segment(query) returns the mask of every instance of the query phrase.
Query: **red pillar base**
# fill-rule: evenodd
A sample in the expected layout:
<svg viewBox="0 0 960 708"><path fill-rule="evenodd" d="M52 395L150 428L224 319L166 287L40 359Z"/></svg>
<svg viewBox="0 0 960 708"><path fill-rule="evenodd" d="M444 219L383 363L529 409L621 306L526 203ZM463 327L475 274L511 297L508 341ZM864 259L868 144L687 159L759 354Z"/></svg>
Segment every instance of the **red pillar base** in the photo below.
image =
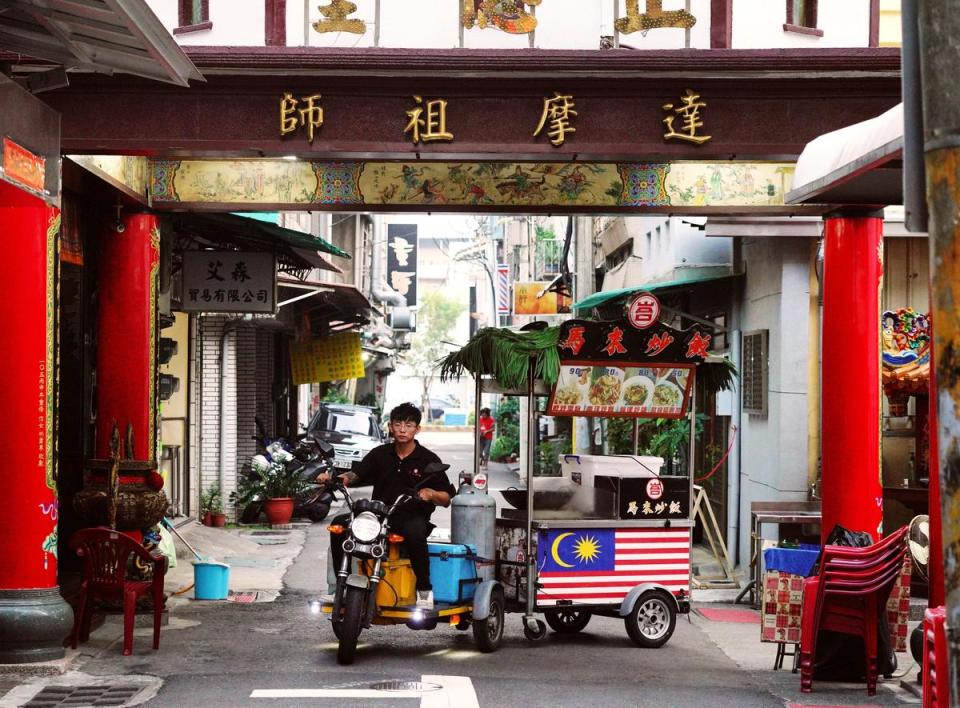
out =
<svg viewBox="0 0 960 708"><path fill-rule="evenodd" d="M855 531L866 531L878 540L882 532L882 492L880 454L881 437L880 324L879 296L882 277L882 216L854 216L826 217L823 288L822 423L822 539L838 524Z"/></svg>

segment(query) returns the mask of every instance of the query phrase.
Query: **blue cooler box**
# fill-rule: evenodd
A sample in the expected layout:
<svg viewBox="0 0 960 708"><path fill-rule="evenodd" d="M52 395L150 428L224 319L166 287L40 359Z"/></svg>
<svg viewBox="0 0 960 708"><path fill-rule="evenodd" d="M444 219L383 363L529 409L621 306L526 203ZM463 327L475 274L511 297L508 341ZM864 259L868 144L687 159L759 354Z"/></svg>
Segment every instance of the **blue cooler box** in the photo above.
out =
<svg viewBox="0 0 960 708"><path fill-rule="evenodd" d="M458 603L472 600L478 583L475 562L476 550L475 546L464 544L428 543L428 548L430 559L430 575L435 601L443 603Z"/></svg>

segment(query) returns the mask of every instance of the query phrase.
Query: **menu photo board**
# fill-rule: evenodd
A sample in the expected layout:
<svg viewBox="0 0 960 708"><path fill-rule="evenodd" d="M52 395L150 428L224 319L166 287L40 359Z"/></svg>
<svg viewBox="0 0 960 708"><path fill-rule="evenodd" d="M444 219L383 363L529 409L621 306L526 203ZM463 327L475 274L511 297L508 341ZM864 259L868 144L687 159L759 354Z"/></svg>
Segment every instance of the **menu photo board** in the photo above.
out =
<svg viewBox="0 0 960 708"><path fill-rule="evenodd" d="M578 361L562 361L558 379L551 394L547 415L599 417L678 418L685 416L694 378L694 365L686 364L615 362L598 363Z"/></svg>

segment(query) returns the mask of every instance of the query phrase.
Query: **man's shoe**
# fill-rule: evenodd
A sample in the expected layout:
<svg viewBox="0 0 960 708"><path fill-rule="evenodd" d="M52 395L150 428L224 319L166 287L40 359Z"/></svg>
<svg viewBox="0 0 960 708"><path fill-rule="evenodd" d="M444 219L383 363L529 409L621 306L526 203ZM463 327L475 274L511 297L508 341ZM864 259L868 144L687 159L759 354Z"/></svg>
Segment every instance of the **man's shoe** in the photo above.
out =
<svg viewBox="0 0 960 708"><path fill-rule="evenodd" d="M432 590L422 591L417 590L416 608L432 610L434 607L434 596Z"/></svg>

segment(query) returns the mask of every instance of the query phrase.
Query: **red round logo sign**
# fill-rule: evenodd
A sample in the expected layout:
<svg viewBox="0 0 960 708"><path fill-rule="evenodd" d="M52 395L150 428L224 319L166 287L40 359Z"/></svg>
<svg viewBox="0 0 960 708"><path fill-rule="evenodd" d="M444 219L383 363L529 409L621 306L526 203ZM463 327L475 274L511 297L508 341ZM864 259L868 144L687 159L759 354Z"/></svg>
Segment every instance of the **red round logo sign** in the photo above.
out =
<svg viewBox="0 0 960 708"><path fill-rule="evenodd" d="M656 478L649 480L646 486L646 493L648 498L654 501L662 497L664 490L662 482L659 479Z"/></svg>
<svg viewBox="0 0 960 708"><path fill-rule="evenodd" d="M627 318L631 325L638 329L645 329L657 322L660 314L660 304L658 299L653 295L649 293L641 293L632 299L629 303L627 309Z"/></svg>

